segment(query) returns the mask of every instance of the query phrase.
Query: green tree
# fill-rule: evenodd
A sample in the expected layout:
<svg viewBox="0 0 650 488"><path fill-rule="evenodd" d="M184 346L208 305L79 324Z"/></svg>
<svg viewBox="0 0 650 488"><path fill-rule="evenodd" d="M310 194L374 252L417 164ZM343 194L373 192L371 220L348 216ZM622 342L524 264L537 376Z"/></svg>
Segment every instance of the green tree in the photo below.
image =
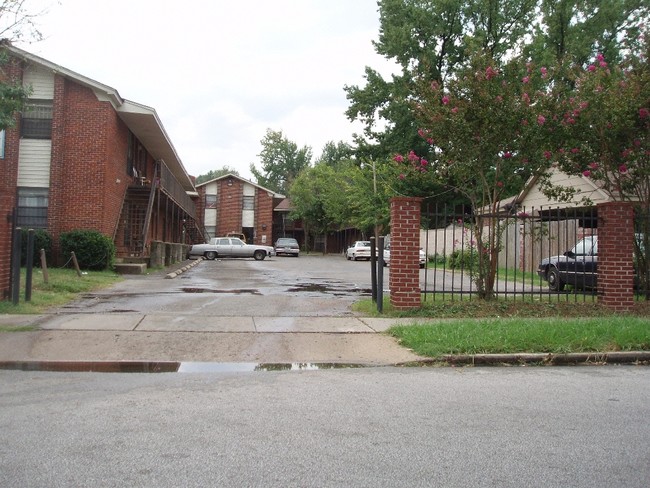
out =
<svg viewBox="0 0 650 488"><path fill-rule="evenodd" d="M415 80L426 79L443 85L461 69L476 52L488 53L497 65L523 54L541 66L553 66L558 61L583 63L600 51L614 59L626 52L636 50L639 27L649 19L647 0L460 0L379 0L380 26L379 37L374 47L377 53L395 62L398 72L386 80L377 70L365 67L365 86L345 86L349 105L346 115L351 120L361 121L364 125L363 133L355 136L358 157L385 161L391 154L413 150L420 154L426 149L416 135L418 127L410 103L417 98L418 88Z"/></svg>
<svg viewBox="0 0 650 488"><path fill-rule="evenodd" d="M312 167L305 168L297 177L291 186L289 193L293 208L292 218L302 220L306 234L315 235L321 235L333 230L338 230L347 218L347 202L345 189L350 184L346 180L343 172L326 163L320 163Z"/></svg>
<svg viewBox="0 0 650 488"><path fill-rule="evenodd" d="M425 175L451 187L470 202L475 219L469 223L478 252L478 266L475 278L479 297L493 299L498 255L501 245L498 219L491 217L499 212L499 203L504 197L519 191L530 174L544 174L550 164L549 154L542 149L540 143L551 129L542 115L555 98L549 88L553 86L551 74L547 68L539 69L539 75L532 65L513 62L501 68L489 55L475 55L466 68L462 70L444 86L434 82L421 84L414 110L420 122L420 135L430 146L425 156L412 152L394 157L403 167L403 178L408 181Z"/></svg>
<svg viewBox="0 0 650 488"><path fill-rule="evenodd" d="M221 169L213 170L208 171L208 173L201 175L197 176L196 180L196 184L199 184L208 181L230 174L234 175L239 176L239 172L237 170L226 165L224 165Z"/></svg>
<svg viewBox="0 0 650 488"><path fill-rule="evenodd" d="M336 167L346 162L352 158L354 153L352 146L342 141L335 143L333 141L329 141L324 146L321 155L316 160L316 164L322 163L332 167Z"/></svg>
<svg viewBox="0 0 650 488"><path fill-rule="evenodd" d="M312 153L311 147L305 146L299 149L297 144L287 139L281 131L274 131L269 128L261 142L262 150L259 155L261 162L261 171L251 164L250 169L258 184L272 190L286 195L293 181L303 169L311 165Z"/></svg>

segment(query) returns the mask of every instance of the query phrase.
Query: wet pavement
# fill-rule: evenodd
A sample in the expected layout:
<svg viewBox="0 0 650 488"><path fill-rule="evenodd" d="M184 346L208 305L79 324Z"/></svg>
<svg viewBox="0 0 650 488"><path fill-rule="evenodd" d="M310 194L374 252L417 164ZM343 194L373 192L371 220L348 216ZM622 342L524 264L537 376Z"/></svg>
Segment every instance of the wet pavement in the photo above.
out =
<svg viewBox="0 0 650 488"><path fill-rule="evenodd" d="M0 316L0 325L35 326L35 331L1 335L0 340L0 361L70 361L74 362L119 361L198 363L237 363L249 365L270 364L358 364L384 365L418 361L419 357L382 332L402 320L362 317L351 309L353 302L370 295L370 267L368 263L347 261L341 256L302 256L298 258L275 258L262 261L246 260L224 260L193 262L187 270L168 279L169 269L144 276L130 276L108 289L81 295L77 300L39 316Z"/></svg>

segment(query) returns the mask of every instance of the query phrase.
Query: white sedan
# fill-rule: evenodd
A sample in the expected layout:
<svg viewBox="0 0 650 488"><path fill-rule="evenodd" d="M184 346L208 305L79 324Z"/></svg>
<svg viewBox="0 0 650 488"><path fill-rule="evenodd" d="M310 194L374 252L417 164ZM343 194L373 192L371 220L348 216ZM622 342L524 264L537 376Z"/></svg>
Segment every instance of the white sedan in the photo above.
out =
<svg viewBox="0 0 650 488"><path fill-rule="evenodd" d="M383 256L384 260L384 266L389 266L390 264L390 246L386 246L384 250ZM421 268L425 268L426 264L426 255L422 248L419 251L419 267Z"/></svg>
<svg viewBox="0 0 650 488"><path fill-rule="evenodd" d="M205 244L193 245L189 251L187 257L203 257L209 260L213 260L219 257L242 258L253 258L256 260L263 260L268 256L274 256L275 252L274 248L270 246L247 244L238 238L228 237L215 237Z"/></svg>
<svg viewBox="0 0 650 488"><path fill-rule="evenodd" d="M353 245L348 248L346 252L346 258L349 260L354 260L363 259L370 260L371 256L371 245L370 241L356 241Z"/></svg>

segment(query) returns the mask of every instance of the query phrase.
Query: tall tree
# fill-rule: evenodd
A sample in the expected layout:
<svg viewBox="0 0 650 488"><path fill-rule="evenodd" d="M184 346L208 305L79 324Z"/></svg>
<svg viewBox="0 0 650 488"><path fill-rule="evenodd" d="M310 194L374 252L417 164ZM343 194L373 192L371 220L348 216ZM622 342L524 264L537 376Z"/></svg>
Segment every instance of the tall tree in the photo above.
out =
<svg viewBox="0 0 650 488"><path fill-rule="evenodd" d="M43 37L36 24L36 18L44 13L44 11L35 12L29 9L26 0L0 0L0 131L15 125L15 113L21 109L30 92L22 86L21 81L10 77L5 69L9 59L7 53L3 51L2 47L17 41L39 41Z"/></svg>
<svg viewBox="0 0 650 488"><path fill-rule="evenodd" d="M333 141L329 141L324 146L321 154L316 160L316 164L322 163L332 167L336 167L352 158L354 152L352 147L348 144L342 141L335 143Z"/></svg>
<svg viewBox="0 0 650 488"><path fill-rule="evenodd" d="M299 149L297 144L287 139L281 131L274 131L269 128L261 142L262 150L259 155L261 162L261 171L251 164L250 169L258 184L272 190L286 195L292 182L302 170L311 164L312 150L308 145Z"/></svg>
<svg viewBox="0 0 650 488"><path fill-rule="evenodd" d="M558 59L583 62L601 51L613 60L626 50L634 49L640 25L648 20L648 4L646 0L379 0L380 32L375 47L377 53L395 62L399 72L387 79L370 67L365 68L365 86L348 86L344 88L350 103L346 114L349 119L361 121L365 130L355 138L358 155L379 161L397 152L422 151L426 149L416 135L418 127L409 104L418 97L415 80L423 78L443 84L466 64L469 55L478 51L488 53L496 63L524 53L539 65L553 66Z"/></svg>
<svg viewBox="0 0 650 488"><path fill-rule="evenodd" d="M29 8L29 0L0 0L0 38L10 42L25 41L29 42L42 40L43 36L38 27L36 21L38 17L44 14L47 10L41 10L35 11Z"/></svg>
<svg viewBox="0 0 650 488"><path fill-rule="evenodd" d="M207 173L202 175L197 176L196 180L196 184L198 184L215 179L228 174L231 174L239 176L239 172L235 169L228 166L229 165L225 165L221 168L216 170L211 170Z"/></svg>

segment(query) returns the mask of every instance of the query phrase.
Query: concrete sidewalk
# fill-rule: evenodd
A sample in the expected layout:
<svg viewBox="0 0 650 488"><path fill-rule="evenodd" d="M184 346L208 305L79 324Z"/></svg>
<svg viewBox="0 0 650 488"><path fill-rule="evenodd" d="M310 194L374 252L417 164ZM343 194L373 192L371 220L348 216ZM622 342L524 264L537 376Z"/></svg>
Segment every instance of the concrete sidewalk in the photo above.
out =
<svg viewBox="0 0 650 488"><path fill-rule="evenodd" d="M0 334L0 361L195 361L218 362L324 362L377 365L387 365L414 362L424 359L398 344L395 339L381 333L401 321L397 319L357 317L254 317L248 316L222 317L187 315L125 313L115 314L78 314L0 315L0 325L8 327L33 326L35 331Z"/></svg>

